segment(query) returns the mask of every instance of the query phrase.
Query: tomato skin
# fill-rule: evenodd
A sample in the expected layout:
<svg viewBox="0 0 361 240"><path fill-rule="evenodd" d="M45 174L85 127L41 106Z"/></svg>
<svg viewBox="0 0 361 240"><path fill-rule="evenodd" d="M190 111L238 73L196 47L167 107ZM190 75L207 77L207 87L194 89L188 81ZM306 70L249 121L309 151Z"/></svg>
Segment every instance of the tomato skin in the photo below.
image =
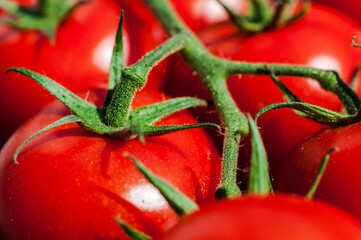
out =
<svg viewBox="0 0 361 240"><path fill-rule="evenodd" d="M228 30L223 27L219 31L215 29L207 32L203 31L204 37L200 36L214 54L223 58L242 61L265 63L286 63L330 69L336 66L342 79L348 82L355 65L361 58L361 52L351 46L351 40L352 36L360 34L360 27L354 22L342 14L331 9L319 5L313 4L309 13L300 20L295 23L285 27L249 37L235 36L231 38L221 38L226 30L230 32L232 27ZM267 151L272 169L276 169L278 161L283 158L285 153L291 148L306 137L326 127L296 115L292 110L282 109L267 113L258 119L258 123ZM244 76L233 76L227 80L228 87L238 106L244 112L249 112L254 116L261 108L273 103L284 102L284 98L276 86L268 76ZM280 77L281 80L303 100L308 103L314 104L337 111L341 109L341 104L334 94L324 91L315 80L292 77ZM172 96L193 95L205 98L210 98L194 75L190 68L180 61L174 60L169 76L172 81L166 88L166 92Z"/></svg>
<svg viewBox="0 0 361 240"><path fill-rule="evenodd" d="M222 22L227 21L229 18L226 12L220 4L215 1L203 0L189 0L185 1L179 0L170 0L169 2L184 22L190 29L194 31L198 31L208 26ZM144 23L148 22L152 22L156 21L156 20L142 2L143 1L137 0L128 1L124 0L115 0L119 3L126 6L126 9L128 9L133 13L137 15L138 19L142 19ZM226 0L222 2L232 8L235 12L240 13L247 13L248 9L247 1L243 0ZM141 41L145 42L145 38Z"/></svg>
<svg viewBox="0 0 361 240"><path fill-rule="evenodd" d="M360 23L361 23L361 15L359 14L361 11L361 6L358 0L345 0L341 1L335 0L314 0L314 2L326 5L327 6L332 7L338 10L339 11L343 12L356 21Z"/></svg>
<svg viewBox="0 0 361 240"><path fill-rule="evenodd" d="M201 0L192 0L188 1L176 0L172 0L170 1L180 16L184 21L193 31L198 31L208 26L230 20L227 13L220 4L215 1ZM237 13L243 14L247 13L248 7L247 1L241 0L226 0L222 2L230 7L230 8Z"/></svg>
<svg viewBox="0 0 361 240"><path fill-rule="evenodd" d="M276 239L293 239L297 240L310 239L360 239L361 233L361 227L360 223L350 216L336 208L324 203L315 201L309 201L292 196L282 195L265 197L246 196L237 200L225 201L205 206L198 212L191 215L164 234L163 240L171 239L173 240L184 239L191 240L242 239L255 240Z"/></svg>
<svg viewBox="0 0 361 240"><path fill-rule="evenodd" d="M120 217L131 225L155 237L177 221L178 217L152 185L136 170L131 161L123 156L123 152L130 152L154 172L172 184L198 203L213 201L215 189L220 176L220 158L211 142L202 129L178 132L157 137L147 138L145 147L137 140L123 141L90 133L74 124L69 124L49 131L39 136L28 144L19 155L19 165L14 165L11 159L16 147L39 129L69 113L61 104L57 102L47 107L18 130L4 146L0 154L0 212L0 226L11 239L127 239L113 218ZM140 91L134 100L133 108L167 99L165 95L150 91L146 93ZM196 122L188 113L183 111L163 120L158 124L172 124L192 123ZM101 102L91 91L88 99Z"/></svg>
<svg viewBox="0 0 361 240"><path fill-rule="evenodd" d="M359 219L361 219L361 208L360 204L361 198L361 194L359 190L361 186L360 166L361 142L360 144L361 134L361 123L357 123L349 126L324 130L317 134L305 140L290 151L275 175L275 188L277 191L297 193L304 195L309 189L316 176L322 158L326 151L332 147L337 147L338 151L332 153L329 160L327 167L315 194L315 198L320 199L335 205L347 211Z"/></svg>

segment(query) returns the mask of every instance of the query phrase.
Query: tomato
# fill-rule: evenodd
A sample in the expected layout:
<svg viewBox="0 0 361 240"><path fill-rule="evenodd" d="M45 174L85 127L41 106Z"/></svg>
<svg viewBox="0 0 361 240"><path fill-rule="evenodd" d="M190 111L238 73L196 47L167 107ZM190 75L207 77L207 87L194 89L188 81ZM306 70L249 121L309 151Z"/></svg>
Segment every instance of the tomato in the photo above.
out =
<svg viewBox="0 0 361 240"><path fill-rule="evenodd" d="M176 11L185 23L194 31L198 31L202 29L207 26L229 20L227 12L223 8L217 1L203 0L189 0L185 1L179 0L170 0L169 3L174 7ZM122 0L115 0L122 5L127 5L126 9L128 8L133 13L137 15L138 19L142 19L144 23L154 21L156 21L154 17L153 17L142 2L141 0L134 0L130 1ZM223 3L230 7L234 11L238 13L246 13L248 10L247 1L243 0L224 0ZM144 38L143 40L145 43L146 41Z"/></svg>
<svg viewBox="0 0 361 240"><path fill-rule="evenodd" d="M309 138L291 150L281 165L275 176L275 189L279 191L285 191L294 193L303 194L307 192L315 178L322 157L330 147L336 147L340 150L331 154L327 167L315 194L315 198L324 200L337 206L347 211L359 219L361 219L361 208L360 204L361 199L361 195L359 190L361 186L361 175L360 177L361 165L360 157L361 151L361 123L357 123L349 126L324 130L317 134Z"/></svg>
<svg viewBox="0 0 361 240"><path fill-rule="evenodd" d="M350 216L336 208L321 202L313 201L309 201L291 196L279 195L280 196L263 197L247 196L237 200L225 201L206 206L200 211L193 214L186 218L164 235L163 239L181 240L185 239L189 240L238 239L258 240L273 239L297 239L301 240L308 239L323 239L328 240L335 239L360 239L361 235L361 224Z"/></svg>
<svg viewBox="0 0 361 240"><path fill-rule="evenodd" d="M1 132L0 145L2 145L14 130L23 122L38 111L49 102L53 100L46 91L32 81L18 74L4 74L9 67L24 67L53 77L60 83L73 91L95 87L99 87L107 83L111 55L119 20L120 10L111 0L103 1L95 1L83 5L76 9L62 25L57 33L55 43L50 43L45 36L36 32L23 32L0 24L0 111L4 117L0 119ZM129 43L125 33L125 56L129 55ZM34 1L22 1L31 3Z"/></svg>
<svg viewBox="0 0 361 240"><path fill-rule="evenodd" d="M355 64L361 59L361 52L351 46L351 36L360 35L360 27L350 19L340 13L328 8L314 4L308 14L298 21L283 28L269 31L257 35L247 36L236 36L225 38L219 38L226 29L224 27L219 30L214 29L205 33L205 39L201 38L208 46L213 53L224 58L228 59L252 62L279 63L286 63L303 65L325 69L332 69L337 70L343 80L349 81ZM291 147L295 145L306 137L319 130L326 127L298 116L291 110L283 110L268 113L258 119L258 123L267 151L272 169L277 168L277 163ZM283 96L269 76L255 76L239 75L227 79L228 87L238 106L244 112L249 112L254 116L259 110L270 104L284 101ZM315 80L296 77L280 77L280 79L304 101L337 111L341 110L341 104L334 94L324 91ZM196 84L196 73L191 71L182 61L174 61L168 77L171 80L166 92L173 96L192 95L205 98L209 98L200 84Z"/></svg>
<svg viewBox="0 0 361 240"><path fill-rule="evenodd" d="M329 6L334 8L338 10L343 12L358 22L361 23L361 18L360 14L359 14L361 10L361 6L358 0L345 0L341 1L335 0L314 0L314 2L315 2Z"/></svg>
<svg viewBox="0 0 361 240"><path fill-rule="evenodd" d="M190 28L195 31L200 30L207 26L225 21L229 19L227 12L223 8L217 1L201 0L182 1L180 0L171 0L171 2L181 17ZM226 1L221 1L237 13L241 14L245 14L248 10L247 1L243 0L224 0Z"/></svg>
<svg viewBox="0 0 361 240"><path fill-rule="evenodd" d="M22 150L19 157L19 166L12 162L13 151L27 138L43 127L69 113L60 103L56 102L46 108L20 128L4 146L0 154L0 227L13 239L123 239L125 235L113 219L116 215L133 226L153 236L168 228L178 220L177 216L157 190L136 170L130 159L123 157L124 152L131 153L155 173L170 183L198 203L213 201L215 189L219 181L220 169L220 158L210 140L202 129L187 130L156 137L146 138L146 146L142 145L138 140L125 141L93 134L74 124L68 124L51 130L37 137ZM165 95L158 92L142 91L137 94L133 103L134 108L157 102L166 99ZM184 110L163 120L159 124L185 124L195 123L194 118ZM102 103L103 98L97 93L89 92L86 97L93 102Z"/></svg>

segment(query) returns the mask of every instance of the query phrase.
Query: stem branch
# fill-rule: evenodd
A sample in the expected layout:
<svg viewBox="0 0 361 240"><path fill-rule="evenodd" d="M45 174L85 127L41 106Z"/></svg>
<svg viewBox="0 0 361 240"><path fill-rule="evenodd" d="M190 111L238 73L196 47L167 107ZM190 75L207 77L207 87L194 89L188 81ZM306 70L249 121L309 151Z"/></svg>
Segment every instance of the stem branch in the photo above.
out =
<svg viewBox="0 0 361 240"><path fill-rule="evenodd" d="M168 40L163 44L154 50L148 53L136 63L126 68L122 71L121 78L115 89L114 93L108 107L106 109L104 118L107 125L115 127L119 127L126 126L129 119L132 101L136 92L144 86L146 82L147 76L151 69L162 60L173 53L182 49L185 45L185 41L179 36L174 36Z"/></svg>

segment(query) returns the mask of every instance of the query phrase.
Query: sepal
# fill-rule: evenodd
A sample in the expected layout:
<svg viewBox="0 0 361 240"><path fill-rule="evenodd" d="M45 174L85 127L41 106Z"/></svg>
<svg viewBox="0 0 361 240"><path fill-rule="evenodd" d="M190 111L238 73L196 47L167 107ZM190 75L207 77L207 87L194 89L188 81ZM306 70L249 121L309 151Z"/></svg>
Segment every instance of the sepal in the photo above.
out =
<svg viewBox="0 0 361 240"><path fill-rule="evenodd" d="M199 210L199 206L184 194L168 183L154 174L132 155L126 152L122 155L131 159L137 168L143 175L149 181L155 186L167 201L173 209L179 216L183 216Z"/></svg>
<svg viewBox="0 0 361 240"><path fill-rule="evenodd" d="M267 194L273 192L272 186L269 174L269 170L267 156L265 148L260 134L257 126L254 120L249 116L248 117L251 137L252 147L251 165L250 170L249 186L248 190L250 193L262 195Z"/></svg>
<svg viewBox="0 0 361 240"><path fill-rule="evenodd" d="M37 136L53 128L70 123L77 122L77 123L81 121L82 120L78 117L74 115L69 115L65 117L64 117L49 125L43 128L31 136L20 145L16 150L13 155L13 161L15 164L19 164L17 160L18 155L23 148L33 139Z"/></svg>
<svg viewBox="0 0 361 240"><path fill-rule="evenodd" d="M117 217L113 218L127 235L130 239L135 240L151 240L152 238L148 235L134 228L127 223L121 219Z"/></svg>
<svg viewBox="0 0 361 240"><path fill-rule="evenodd" d="M359 121L359 115L348 115L335 112L318 106L301 102L284 102L282 103L277 103L269 105L263 108L256 114L255 118L256 120L263 114L272 110L284 108L287 108L299 111L304 114L303 116L313 121L323 124L328 125L339 126L348 125Z"/></svg>

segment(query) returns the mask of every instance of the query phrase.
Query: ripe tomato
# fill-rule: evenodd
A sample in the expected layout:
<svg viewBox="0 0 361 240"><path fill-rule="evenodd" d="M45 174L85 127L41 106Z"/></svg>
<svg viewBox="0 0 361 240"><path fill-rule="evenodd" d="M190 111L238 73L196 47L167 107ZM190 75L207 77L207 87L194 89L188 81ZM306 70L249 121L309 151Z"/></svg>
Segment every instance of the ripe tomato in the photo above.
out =
<svg viewBox="0 0 361 240"><path fill-rule="evenodd" d="M291 196L279 195L280 196L261 197L247 196L237 200L225 201L206 206L198 212L189 216L165 234L162 239L183 240L198 240L205 239L209 240L228 239L242 239L255 240L276 239L280 240L293 239L297 240L312 239L338 240L339 239L360 239L361 235L361 224L357 221L342 211L324 203L315 201L309 201Z"/></svg>
<svg viewBox="0 0 361 240"><path fill-rule="evenodd" d="M175 9L186 24L194 31L198 31L202 29L207 26L225 21L229 19L227 13L223 8L217 1L203 0L189 0L185 1L179 0L170 0L169 2ZM133 13L146 24L147 23L156 21L144 4L141 0L134 0L130 1L122 0L115 0L122 5L126 6L125 8L130 10ZM246 13L248 9L247 1L243 0L224 0L223 3L224 3L238 13ZM144 39L141 41L146 42L146 40Z"/></svg>
<svg viewBox="0 0 361 240"><path fill-rule="evenodd" d="M361 17L359 13L361 12L361 6L359 1L355 0L345 0L341 1L335 0L314 0L314 2L326 5L334 8L338 10L343 12L358 22L361 23Z"/></svg>
<svg viewBox="0 0 361 240"><path fill-rule="evenodd" d="M197 31L203 29L204 27L226 21L230 18L227 13L223 8L217 1L201 0L181 1L183 0L171 0L171 2L181 17L184 21L192 30ZM248 9L247 1L243 0L226 0L222 2L228 6L234 11L238 13L246 13Z"/></svg>
<svg viewBox="0 0 361 240"><path fill-rule="evenodd" d="M361 137L361 123L357 123L352 125L322 131L306 140L290 151L277 172L275 176L275 189L279 191L283 191L301 194L307 193L317 173L321 159L328 149L332 147L337 147L339 151L332 153L329 160L327 167L315 194L315 198L323 200L342 208L361 220L361 208L360 204L361 198L361 194L359 190L361 188L360 163L361 145L360 141Z"/></svg>
<svg viewBox="0 0 361 240"><path fill-rule="evenodd" d="M314 4L308 14L298 21L281 29L272 30L261 34L246 37L238 36L219 39L220 35L223 36L224 28L204 33L206 42L213 53L224 58L235 60L254 62L298 64L325 69L333 69L338 71L342 79L348 81L355 65L361 58L361 52L351 46L351 38L355 35L360 35L360 27L349 18L334 10ZM277 110L260 117L258 122L270 161L271 168L276 169L278 160L294 145L313 133L325 127L298 116L292 110ZM268 76L243 76L230 77L227 82L231 93L242 112L250 112L253 116L262 108L270 104L284 101L282 94ZM315 80L295 77L279 77L282 81L302 99L306 102L339 111L341 107L339 100L331 93L324 91ZM209 98L200 84L196 85L197 80L194 73L182 61L175 61L169 73L170 84L167 88L167 93L174 96L189 95L195 95L200 97Z"/></svg>
<svg viewBox="0 0 361 240"><path fill-rule="evenodd" d="M120 10L115 3L109 0L101 0L85 4L76 9L62 25L57 33L55 43L50 43L45 36L36 32L26 32L0 25L0 110L4 116L0 120L1 131L0 144L1 146L14 130L24 121L36 113L52 99L46 91L32 81L19 74L4 74L9 67L23 67L49 75L65 86L73 91L95 87L99 87L107 82L111 55L119 20ZM129 43L126 36L124 40L125 50L125 55L129 56Z"/></svg>
<svg viewBox="0 0 361 240"><path fill-rule="evenodd" d="M39 136L28 144L19 155L20 165L15 165L11 159L16 147L31 135L43 127L69 113L60 103L56 102L46 108L19 129L4 146L0 154L0 226L11 239L124 239L124 234L113 218L118 216L134 227L153 236L168 228L178 220L177 216L157 190L136 170L130 159L123 157L124 152L130 152L155 173L173 185L192 199L200 203L214 199L214 192L219 180L220 170L220 158L210 140L202 129L188 130L156 137L146 138L146 146L142 145L138 140L125 141L93 134L74 124L70 124L55 128ZM167 97L157 92L141 92L137 93L132 106L137 107L163 100ZM184 111L162 120L159 124L175 124L196 123L192 116ZM89 92L87 97L93 102L104 102L93 92Z"/></svg>

